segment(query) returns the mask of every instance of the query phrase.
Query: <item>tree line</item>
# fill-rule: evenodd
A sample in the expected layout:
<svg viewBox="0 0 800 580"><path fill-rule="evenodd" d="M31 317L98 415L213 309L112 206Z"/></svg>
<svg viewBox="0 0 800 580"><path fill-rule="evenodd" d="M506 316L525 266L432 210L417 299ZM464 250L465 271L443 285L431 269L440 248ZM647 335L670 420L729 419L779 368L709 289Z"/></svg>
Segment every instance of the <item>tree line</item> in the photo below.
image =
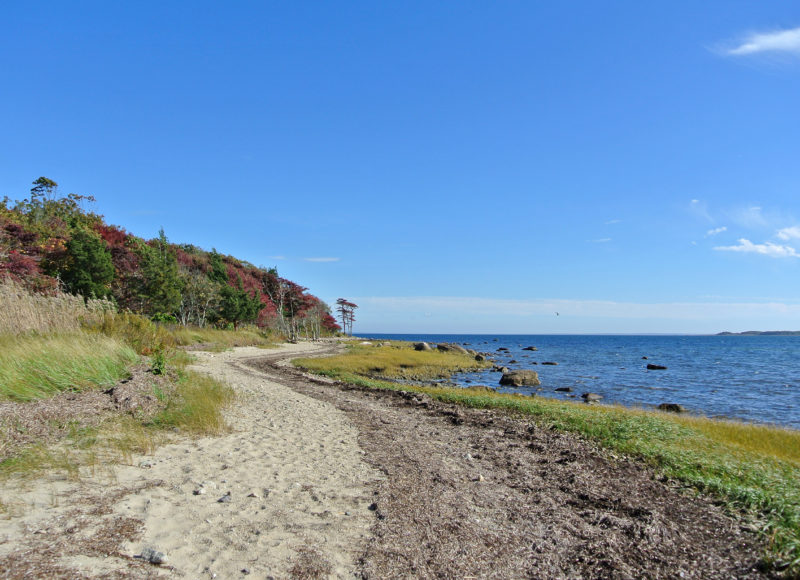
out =
<svg viewBox="0 0 800 580"><path fill-rule="evenodd" d="M108 298L120 308L144 315L154 320L189 325L238 328L242 324L252 324L281 331L291 340L303 335L312 338L341 330L327 305L304 287L280 276L275 268L257 267L245 261L192 245L170 243L163 229L151 241L139 238L114 225L107 224L102 216L84 209L95 198L77 194L59 195L57 182L45 177L35 180L27 198L15 202L6 197L0 203L0 278L8 277L37 292L49 292L59 289L88 298Z"/></svg>

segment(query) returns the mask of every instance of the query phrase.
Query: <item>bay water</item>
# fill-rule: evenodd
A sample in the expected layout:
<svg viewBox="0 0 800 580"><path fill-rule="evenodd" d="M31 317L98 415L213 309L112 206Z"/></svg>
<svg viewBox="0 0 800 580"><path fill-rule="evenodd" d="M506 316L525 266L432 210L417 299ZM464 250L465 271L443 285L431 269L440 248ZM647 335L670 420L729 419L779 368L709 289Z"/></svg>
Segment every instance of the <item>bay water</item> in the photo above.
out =
<svg viewBox="0 0 800 580"><path fill-rule="evenodd" d="M537 371L542 384L538 387L499 387L500 373L489 369L458 374L448 381L459 386L487 385L504 392L516 392L567 400L580 400L581 393L592 392L603 396L603 403L615 403L633 407L652 408L662 403L677 403L696 414L800 429L800 336L556 335L511 335L371 334L369 338L381 340L425 341L431 343L451 342L488 354L500 365L511 369L529 369ZM647 363L666 366L667 370L647 370ZM554 389L570 387L573 392L559 392ZM536 351L523 350L529 346L537 347ZM557 365L541 365L555 361Z"/></svg>

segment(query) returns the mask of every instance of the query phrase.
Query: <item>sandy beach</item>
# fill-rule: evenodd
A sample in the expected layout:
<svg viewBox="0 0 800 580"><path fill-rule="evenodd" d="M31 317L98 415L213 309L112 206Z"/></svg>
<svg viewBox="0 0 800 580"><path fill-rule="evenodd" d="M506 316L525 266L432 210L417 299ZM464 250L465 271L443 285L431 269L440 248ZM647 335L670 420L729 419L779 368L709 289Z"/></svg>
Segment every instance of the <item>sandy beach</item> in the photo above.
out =
<svg viewBox="0 0 800 580"><path fill-rule="evenodd" d="M239 398L226 417L233 432L221 437L179 441L160 448L152 456L136 457L131 465L85 474L76 482L49 478L3 486L0 498L9 510L0 520L0 558L7 563L1 577L124 577L153 576L200 578L272 577L281 578L319 573L336 577L352 577L373 521L371 487L382 475L366 464L357 440L358 432L344 414L327 403L299 394L243 366L241 362L254 357L283 358L314 353L318 345L282 345L277 351L246 347L222 353L197 352L195 369L232 384ZM166 554L166 562L157 567L139 557L147 547Z"/></svg>

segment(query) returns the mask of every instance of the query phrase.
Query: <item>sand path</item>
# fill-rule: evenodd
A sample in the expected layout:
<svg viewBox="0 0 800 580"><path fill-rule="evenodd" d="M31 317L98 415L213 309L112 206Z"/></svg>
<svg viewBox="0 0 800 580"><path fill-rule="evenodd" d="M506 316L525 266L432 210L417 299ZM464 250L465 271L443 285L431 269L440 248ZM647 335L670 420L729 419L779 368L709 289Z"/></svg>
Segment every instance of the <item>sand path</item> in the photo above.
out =
<svg viewBox="0 0 800 580"><path fill-rule="evenodd" d="M38 481L25 488L3 488L1 495L9 517L0 521L0 556L15 567L21 577L47 571L47 577L111 576L153 576L200 578L280 578L311 575L354 577L357 559L366 545L374 514L370 509L373 484L383 476L365 463L357 441L358 432L344 413L328 403L295 392L242 363L252 358L276 359L316 353L324 348L314 344L283 345L276 351L245 347L222 353L196 353L198 361L192 368L231 384L239 397L226 416L233 432L221 437L183 440L160 448L151 456L134 459L133 465L116 468L111 480L108 473L89 474L78 482ZM25 570L25 560L36 563L30 554L43 550L40 540L63 538L66 533L72 537L47 568ZM144 565L137 556L148 546L167 554L167 566ZM103 539L119 549L100 549Z"/></svg>

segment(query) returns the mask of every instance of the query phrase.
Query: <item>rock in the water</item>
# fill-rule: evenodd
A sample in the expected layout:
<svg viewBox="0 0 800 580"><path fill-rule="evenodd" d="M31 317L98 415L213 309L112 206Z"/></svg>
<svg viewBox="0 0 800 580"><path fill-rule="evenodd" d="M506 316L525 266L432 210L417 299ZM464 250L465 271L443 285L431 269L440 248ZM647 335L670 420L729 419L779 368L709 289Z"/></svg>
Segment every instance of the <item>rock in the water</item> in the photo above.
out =
<svg viewBox="0 0 800 580"><path fill-rule="evenodd" d="M667 370L666 366L649 363L648 363L646 368L649 370Z"/></svg>
<svg viewBox="0 0 800 580"><path fill-rule="evenodd" d="M559 363L551 361L541 362L542 365L557 366Z"/></svg>
<svg viewBox="0 0 800 580"><path fill-rule="evenodd" d="M515 359L513 359L509 361L508 364L516 364L519 362Z"/></svg>
<svg viewBox="0 0 800 580"><path fill-rule="evenodd" d="M164 553L149 547L145 547L142 551L140 555L137 557L152 564L159 565L163 564L167 562L167 557Z"/></svg>
<svg viewBox="0 0 800 580"><path fill-rule="evenodd" d="M646 356L642 356L642 360L648 360L648 357Z"/></svg>
<svg viewBox="0 0 800 580"><path fill-rule="evenodd" d="M457 352L463 354L468 354L467 350L461 346L456 344L448 343L442 343L437 345L438 350L445 352Z"/></svg>
<svg viewBox="0 0 800 580"><path fill-rule="evenodd" d="M537 351L538 349L537 347L533 346L527 346L529 347L525 347L521 350L530 351Z"/></svg>
<svg viewBox="0 0 800 580"><path fill-rule="evenodd" d="M603 396L595 393L585 393L580 396L588 403L595 402L596 402L603 399Z"/></svg>
<svg viewBox="0 0 800 580"><path fill-rule="evenodd" d="M541 384L537 372L530 370L517 370L513 371L508 371L504 373L499 382L501 385L514 386L537 386Z"/></svg>
<svg viewBox="0 0 800 580"><path fill-rule="evenodd" d="M659 410L668 412L677 413L683 413L687 411L682 405L673 403L663 403L656 406Z"/></svg>
<svg viewBox="0 0 800 580"><path fill-rule="evenodd" d="M417 351L427 351L432 350L431 346L426 342L419 342L414 344L414 349Z"/></svg>
<svg viewBox="0 0 800 580"><path fill-rule="evenodd" d="M505 352L509 351L509 349L505 347L501 347L497 349L496 348L497 352Z"/></svg>
<svg viewBox="0 0 800 580"><path fill-rule="evenodd" d="M483 362L486 360L485 356L484 356L480 354L476 354L474 357L477 362Z"/></svg>
<svg viewBox="0 0 800 580"><path fill-rule="evenodd" d="M570 387L559 387L554 390L557 392L572 392L572 388Z"/></svg>

